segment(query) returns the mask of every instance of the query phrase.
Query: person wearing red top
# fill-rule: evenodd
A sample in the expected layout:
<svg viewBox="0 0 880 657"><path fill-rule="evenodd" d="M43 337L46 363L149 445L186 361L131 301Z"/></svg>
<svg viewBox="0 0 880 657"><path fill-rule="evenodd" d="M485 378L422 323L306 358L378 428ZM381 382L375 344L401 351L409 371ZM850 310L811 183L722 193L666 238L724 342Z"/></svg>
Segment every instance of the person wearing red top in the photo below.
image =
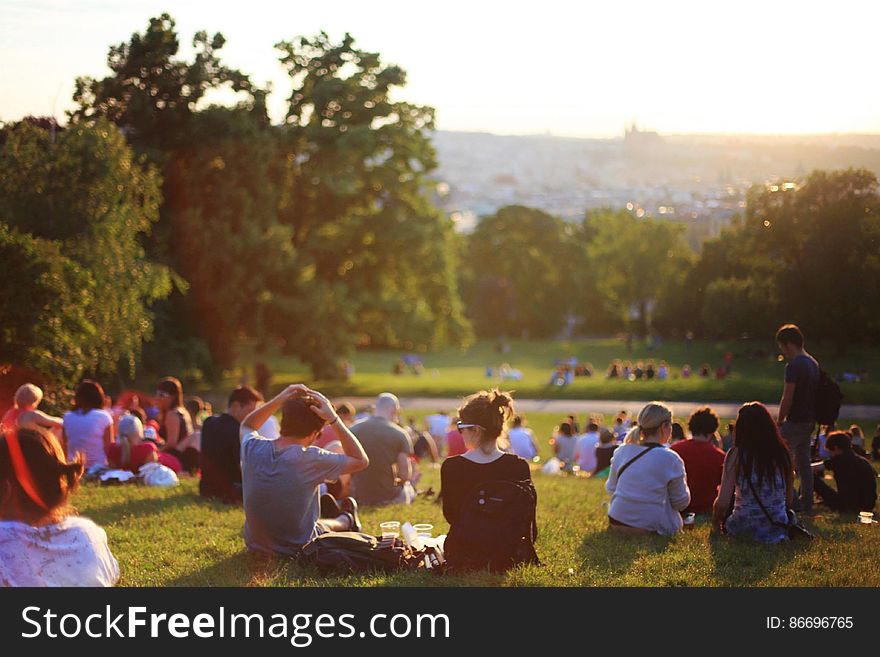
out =
<svg viewBox="0 0 880 657"><path fill-rule="evenodd" d="M460 455L468 451L462 434L455 428L447 433L446 440L448 453L447 454L447 458Z"/></svg>
<svg viewBox="0 0 880 657"><path fill-rule="evenodd" d="M683 459L685 465L687 484L691 493L691 501L684 513L711 513L720 485L725 453L713 444L719 425L718 416L711 407L702 407L695 411L688 420L688 427L692 438L674 443L669 447Z"/></svg>
<svg viewBox="0 0 880 657"><path fill-rule="evenodd" d="M137 473L140 467L147 463L158 461L158 449L154 443L144 441L144 430L140 419L136 415L128 414L120 417L117 442L110 444L106 451L109 465L114 468L123 469Z"/></svg>

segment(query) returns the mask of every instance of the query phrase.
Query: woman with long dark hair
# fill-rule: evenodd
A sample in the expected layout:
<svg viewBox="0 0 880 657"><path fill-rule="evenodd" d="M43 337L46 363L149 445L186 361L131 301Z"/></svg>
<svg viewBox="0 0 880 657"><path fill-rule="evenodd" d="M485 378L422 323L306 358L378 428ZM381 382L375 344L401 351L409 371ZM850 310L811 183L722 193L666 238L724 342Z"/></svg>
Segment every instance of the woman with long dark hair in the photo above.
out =
<svg viewBox="0 0 880 657"><path fill-rule="evenodd" d="M86 468L98 465L107 466L106 452L114 441L114 424L111 414L104 408L105 398L103 389L98 382L86 378L76 388L73 409L63 416L63 441L66 447L67 459L74 460L77 454L82 454Z"/></svg>
<svg viewBox="0 0 880 657"><path fill-rule="evenodd" d="M739 409L734 429L735 439L734 446L726 455L719 494L714 504L713 523L717 529L722 527L729 535L746 537L763 543L774 544L787 539L788 509L791 505L793 493L793 470L791 454L767 408L759 402L749 402Z"/></svg>
<svg viewBox="0 0 880 657"><path fill-rule="evenodd" d="M165 441L161 451L176 457L182 465L184 469L192 473L199 467L199 451L189 444L189 439L193 432L192 418L184 405L182 383L174 377L166 377L158 382L156 392L156 403L159 409L159 435Z"/></svg>

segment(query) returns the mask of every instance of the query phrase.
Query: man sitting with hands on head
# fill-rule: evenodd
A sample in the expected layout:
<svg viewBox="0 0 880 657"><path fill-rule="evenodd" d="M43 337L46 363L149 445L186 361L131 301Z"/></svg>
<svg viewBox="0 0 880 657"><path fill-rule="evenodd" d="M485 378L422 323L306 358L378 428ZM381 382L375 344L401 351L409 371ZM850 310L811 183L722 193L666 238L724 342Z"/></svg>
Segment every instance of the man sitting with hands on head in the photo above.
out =
<svg viewBox="0 0 880 657"><path fill-rule="evenodd" d="M337 415L332 405L324 395L303 385L290 385L271 401L253 411L241 423L241 454L243 497L245 516L244 538L248 548L257 552L296 556L304 545L319 535L330 531L360 531L356 501L345 497L338 503L330 496L319 497L319 487L322 482L336 480L340 475L364 470L370 463L362 446ZM332 426L342 446L343 454L332 453L312 445L326 425ZM281 438L270 440L259 435L258 428L279 409L282 413Z"/></svg>

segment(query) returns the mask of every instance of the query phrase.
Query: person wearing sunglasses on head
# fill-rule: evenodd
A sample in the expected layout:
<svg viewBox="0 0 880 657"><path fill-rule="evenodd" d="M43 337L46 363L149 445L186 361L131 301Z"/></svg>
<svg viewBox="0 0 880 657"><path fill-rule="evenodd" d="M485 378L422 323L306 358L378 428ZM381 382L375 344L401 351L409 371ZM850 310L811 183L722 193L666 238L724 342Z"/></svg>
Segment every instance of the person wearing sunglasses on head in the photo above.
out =
<svg viewBox="0 0 880 657"><path fill-rule="evenodd" d="M441 465L441 480L443 513L450 526L446 547L450 569L460 563L466 568L503 569L522 562L536 560L532 546L535 538L534 511L537 499L533 486L528 462L517 455L503 452L498 445L513 414L513 401L509 393L493 390L478 392L465 399L458 412L459 420L456 425L464 440L467 452L448 458ZM479 518L480 512L494 504L498 507L497 516L524 520L527 531L501 537L506 527L487 535L483 529L491 524L490 519L485 522ZM511 509L506 500L517 507Z"/></svg>
<svg viewBox="0 0 880 657"><path fill-rule="evenodd" d="M199 468L199 450L195 447L193 421L191 416L184 404L184 398L182 385L180 381L173 377L166 377L157 383L156 402L159 409L159 435L165 441L162 449L163 453L175 457L186 471L193 473Z"/></svg>

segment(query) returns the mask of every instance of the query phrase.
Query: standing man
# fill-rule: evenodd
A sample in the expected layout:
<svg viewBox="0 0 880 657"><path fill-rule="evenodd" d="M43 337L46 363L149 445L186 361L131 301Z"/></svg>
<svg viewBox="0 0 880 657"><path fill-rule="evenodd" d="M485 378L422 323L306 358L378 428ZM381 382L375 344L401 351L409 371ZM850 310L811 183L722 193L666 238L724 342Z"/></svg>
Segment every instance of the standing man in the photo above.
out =
<svg viewBox="0 0 880 657"><path fill-rule="evenodd" d="M796 510L808 515L812 513L813 495L813 480L811 466L811 439L815 424L815 400L820 377L820 370L818 362L804 350L804 336L795 324L785 324L776 332L776 341L781 352L788 361L785 367L784 378L784 387L777 420L781 434L791 450L800 483L800 490L795 502Z"/></svg>
<svg viewBox="0 0 880 657"><path fill-rule="evenodd" d="M414 500L415 492L411 481L413 474L410 459L414 452L409 436L399 425L400 406L398 398L390 393L383 393L376 399L374 416L352 425L351 430L363 446L370 463L369 467L355 474L352 481L354 494L359 503L369 505L379 505L403 503L408 504Z"/></svg>

